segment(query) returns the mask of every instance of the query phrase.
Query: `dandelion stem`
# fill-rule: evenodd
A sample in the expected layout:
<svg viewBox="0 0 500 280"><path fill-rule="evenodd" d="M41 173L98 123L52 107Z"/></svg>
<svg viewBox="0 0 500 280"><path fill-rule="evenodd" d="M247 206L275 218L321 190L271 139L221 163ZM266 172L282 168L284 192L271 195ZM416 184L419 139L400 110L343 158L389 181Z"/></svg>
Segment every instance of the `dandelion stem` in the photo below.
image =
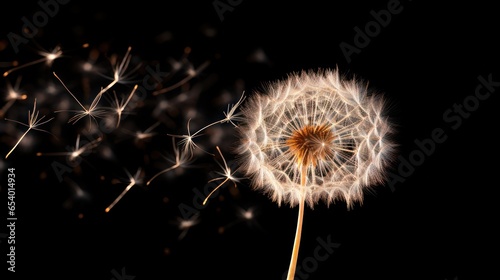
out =
<svg viewBox="0 0 500 280"><path fill-rule="evenodd" d="M305 205L304 196L300 196L303 198L299 202L299 210L297 224L296 232L294 242L291 259L288 273L287 280L293 280L295 274L298 256L300 244L302 229L303 220L304 212ZM301 186L303 191L306 184L307 178L307 165L303 165L301 169Z"/></svg>

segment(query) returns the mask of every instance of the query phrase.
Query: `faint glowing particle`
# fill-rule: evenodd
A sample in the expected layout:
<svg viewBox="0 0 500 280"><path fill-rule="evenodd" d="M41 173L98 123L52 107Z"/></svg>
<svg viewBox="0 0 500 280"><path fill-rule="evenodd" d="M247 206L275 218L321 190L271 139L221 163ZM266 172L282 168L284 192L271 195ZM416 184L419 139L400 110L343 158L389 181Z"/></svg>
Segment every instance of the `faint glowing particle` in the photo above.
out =
<svg viewBox="0 0 500 280"><path fill-rule="evenodd" d="M177 223L178 228L181 232L178 237L178 240L180 240L184 239L190 229L196 225L199 224L200 220L199 218L199 214L197 214L192 217L188 219L186 219L178 218Z"/></svg>
<svg viewBox="0 0 500 280"><path fill-rule="evenodd" d="M20 89L21 76L20 75L13 86L7 79L7 90L6 103L0 110L0 117L3 117L5 114L9 109L16 101L17 100L23 100L27 99L27 95L21 92Z"/></svg>

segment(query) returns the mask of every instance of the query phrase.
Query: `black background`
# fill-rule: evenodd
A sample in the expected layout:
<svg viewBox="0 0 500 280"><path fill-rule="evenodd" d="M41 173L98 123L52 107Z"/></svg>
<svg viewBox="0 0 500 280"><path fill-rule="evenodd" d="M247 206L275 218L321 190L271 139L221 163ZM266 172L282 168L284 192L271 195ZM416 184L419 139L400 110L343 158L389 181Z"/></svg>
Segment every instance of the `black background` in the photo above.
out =
<svg viewBox="0 0 500 280"><path fill-rule="evenodd" d="M33 49L37 44L48 49L60 44L67 56L59 58L49 69L37 64L12 73L1 84L23 75L22 85L29 90L27 100L17 102L6 116L24 121L40 84L53 79L52 70L58 73L76 89L80 75L72 67L72 58L85 58L86 50L79 48L84 42L121 56L130 45L134 56L168 71L170 59L180 59L186 46L192 49L187 59L196 67L209 60L211 65L190 83L202 87L201 96L190 105L197 113L194 125L201 126L222 117L227 105L219 98L225 91L231 95L230 103L236 102L243 90L250 94L267 82L286 77L288 73L309 69L338 67L341 72L368 80L370 88L385 95L391 104L389 113L397 125L400 156L407 158L416 148L415 139L429 138L434 128L443 129L448 137L402 182L389 186L375 186L363 203L348 211L342 201L328 207L321 204L306 210L299 262L314 255L318 237L341 244L307 279L483 279L486 275L495 276L498 213L496 194L499 150L497 145L498 115L497 91L478 105L455 131L442 115L474 94L480 75L500 82L497 10L492 4L438 4L419 1L400 1L402 10L348 61L339 46L342 42L355 46L355 27L363 28L374 19L370 12L385 9L390 1L350 1L345 3L313 1L291 2L244 1L219 18L212 1L133 1L110 5L103 2L74 0L60 6L59 12L16 54L8 44L7 33L20 33L23 17L30 19L41 8L36 2L1 4L1 62L16 60L21 64L39 58ZM157 154L172 151L168 134L185 134L186 118L174 118L171 126L164 123L155 129L159 134L142 147L109 134L105 141L117 156L113 161L90 154L74 172L66 174L67 179L77 183L89 196L68 206L67 201L73 197L69 181L59 182L52 169L53 157L35 157L37 151L60 151L75 141L74 125L54 121L45 125L45 129L62 126L60 143L42 132L32 131L36 141L32 150L17 149L8 160L2 159L2 200L6 202L6 168L15 166L17 179L16 274L53 279L117 279L112 272L122 270L138 279L281 279L288 267L295 231L297 208L279 207L266 197L249 189L247 181L242 180L236 188L229 184L200 213L200 222L189 230L182 240L175 222L180 215L179 204L193 205L194 189L202 190L218 168L211 156L203 156L194 168L160 178L149 186L135 186L108 214L103 211L127 184L112 184L113 179L127 178L124 168L132 172L143 166L147 178L168 165ZM168 96L148 96L146 104L126 120L144 129L155 121L150 112L158 100L174 98L179 90ZM252 224L242 221L220 233L219 228L238 220L237 209L256 208ZM2 130L1 154L8 153L17 138ZM41 105L44 114L53 116L60 98L53 97ZM6 271L7 242L1 239L2 270ZM250 58L257 51L265 53L266 59L260 62ZM158 35L169 31L171 40L157 41ZM231 139L231 125L220 125ZM221 146L229 159L229 145Z"/></svg>

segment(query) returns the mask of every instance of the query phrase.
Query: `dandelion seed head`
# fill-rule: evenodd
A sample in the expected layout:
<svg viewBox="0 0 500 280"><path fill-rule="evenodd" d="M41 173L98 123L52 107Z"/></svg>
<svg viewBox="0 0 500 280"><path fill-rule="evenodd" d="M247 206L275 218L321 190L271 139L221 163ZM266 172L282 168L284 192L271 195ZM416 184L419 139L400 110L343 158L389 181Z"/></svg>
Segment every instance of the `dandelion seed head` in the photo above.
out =
<svg viewBox="0 0 500 280"><path fill-rule="evenodd" d="M323 70L315 72L311 71L291 74L287 79L268 84L265 93L255 92L241 108L241 121L238 128L240 142L235 151L239 156L242 171L251 178L253 187L266 193L280 205L284 203L294 206L304 199L311 208L322 199L328 205L337 200L344 200L349 208L354 202L363 202L363 189L385 182L385 169L392 162L394 147L391 137L394 131L385 113L385 102L381 95L369 94L366 85L355 79L348 80L340 76L338 70ZM303 181L305 186L300 186Z"/></svg>

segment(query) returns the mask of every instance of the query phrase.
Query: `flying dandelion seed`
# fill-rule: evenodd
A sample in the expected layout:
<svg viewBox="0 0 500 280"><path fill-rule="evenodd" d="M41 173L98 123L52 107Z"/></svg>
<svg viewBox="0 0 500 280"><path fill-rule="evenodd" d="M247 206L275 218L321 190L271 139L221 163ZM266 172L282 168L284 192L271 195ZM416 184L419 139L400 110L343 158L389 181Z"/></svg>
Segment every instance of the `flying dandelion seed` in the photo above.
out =
<svg viewBox="0 0 500 280"><path fill-rule="evenodd" d="M31 130L35 130L45 132L51 134L48 131L37 128L37 127L47 123L53 119L53 118L43 121L42 120L46 117L44 116L38 118L40 112L36 110L36 98L34 101L33 109L32 111L28 111L28 122L27 124L14 120L9 119L5 119L5 120L14 122L22 125L28 127L28 129L24 132L16 143L13 147L7 154L5 157L6 160L9 156L16 148L19 144L29 132Z"/></svg>
<svg viewBox="0 0 500 280"><path fill-rule="evenodd" d="M289 75L287 79L268 85L267 94L256 93L241 110L243 123L238 130L241 138L240 145L236 150L243 170L251 179L253 188L267 194L279 205L286 203L293 207L298 204L299 210L296 232L287 279L294 279L302 229L304 210L306 204L312 208L322 199L327 205L338 200L344 200L349 208L356 202L363 203L363 189L386 181L385 170L392 161L395 144L390 140L393 130L385 114L385 105L383 97L367 93L367 86L354 79L347 80L340 76L338 70L326 70L316 72L312 71Z"/></svg>
<svg viewBox="0 0 500 280"><path fill-rule="evenodd" d="M7 94L6 98L7 102L1 109L0 107L0 117L3 117L10 107L14 104L16 100L23 100L27 99L27 95L21 92L20 89L20 83L22 78L20 75L16 80L16 82L13 86L7 79Z"/></svg>
<svg viewBox="0 0 500 280"><path fill-rule="evenodd" d="M182 62L175 61L171 61L172 70L166 77L162 77L164 81L169 80L183 68L183 66L187 67L186 73L186 77L171 85L165 88L160 89L151 93L155 96L166 93L170 92L173 90L186 84L191 80L200 74L203 70L209 66L210 62L206 61L195 69L192 64L187 62L187 58L191 51L191 47L185 47L183 57L179 60Z"/></svg>
<svg viewBox="0 0 500 280"><path fill-rule="evenodd" d="M87 109L76 97L68 88L55 72L53 74L60 82L66 90L75 100L82 109L83 110L59 110L54 112L57 113L65 111L73 112L76 114L68 120L68 123L76 124L80 120L85 117L89 116L89 130L93 119L97 123L96 118L100 118L104 116L106 112L105 110L98 107L98 104L103 94L98 94L93 100Z"/></svg>
<svg viewBox="0 0 500 280"><path fill-rule="evenodd" d="M60 47L61 46L57 46L50 52L44 51L40 51L39 54L44 57L37 60L32 61L25 64L23 64L4 72L2 76L6 77L13 72L32 65L44 62L49 66L52 65L53 61L61 56L62 56L63 53Z"/></svg>
<svg viewBox="0 0 500 280"><path fill-rule="evenodd" d="M147 181L146 185L150 185L152 181L156 179L159 176L177 168L187 165L191 160L192 158L188 156L185 153L181 152L175 142L174 138L172 138L173 149L175 157L174 160L168 159L173 165L155 174L151 179Z"/></svg>
<svg viewBox="0 0 500 280"><path fill-rule="evenodd" d="M214 193L222 186L227 182L231 180L236 188L236 182L239 182L239 178L235 177L233 172L230 167L228 167L227 163L219 147L217 145L216 148L220 155L222 159L223 163L223 165L218 162L218 164L224 172L218 172L218 174L222 176L209 180L208 183L209 183L222 180L222 182L210 192L204 200L202 205L205 205L210 197Z"/></svg>
<svg viewBox="0 0 500 280"><path fill-rule="evenodd" d="M193 134L191 134L190 127L191 118L189 118L187 124L187 135L180 135L166 134L173 137L174 138L182 138L179 142L178 144L182 146L183 146L183 153L189 155L189 157L193 157L194 153L194 150L197 148L208 154L212 155L212 154L206 151L194 142L194 138L203 135L199 133L203 130L199 130Z"/></svg>
<svg viewBox="0 0 500 280"><path fill-rule="evenodd" d="M158 133L153 132L153 128L154 130L158 125L162 124L159 122L155 122L155 123L143 131L138 131L132 134L136 137L134 138L139 141L142 140L150 138L156 135Z"/></svg>
<svg viewBox="0 0 500 280"><path fill-rule="evenodd" d="M138 87L138 85L135 85L133 89L129 95L126 99L119 100L115 92L114 94L114 98L115 98L112 102L114 107L109 108L116 113L117 119L116 124L116 128L118 128L121 122L123 112L132 98L134 94Z"/></svg>
<svg viewBox="0 0 500 280"><path fill-rule="evenodd" d="M189 69L187 72L187 76L169 87L163 88L160 90L154 91L153 94L155 96L169 92L187 83L192 79L199 75L210 63L206 62L202 64L202 65L195 69Z"/></svg>
<svg viewBox="0 0 500 280"><path fill-rule="evenodd" d="M89 116L89 128L93 119L97 123L96 119L105 116L106 110L100 108L98 105L104 93L105 93L118 83L122 82L128 78L133 72L127 73L127 71L131 61L131 47L129 47L122 61L119 63L115 56L112 60L111 63L113 70L113 78L107 77L112 80L109 84L101 89L87 108L80 102L64 83L60 77L54 72L53 74L57 79L74 99L82 109L82 110L69 111L76 114L70 118L68 122L74 124L83 118ZM123 111L132 97L138 86L136 85L124 103L117 102L117 106L116 111L118 115L118 125L121 119L121 116ZM60 110L55 112L57 113L65 110ZM138 65L135 70L141 65Z"/></svg>
<svg viewBox="0 0 500 280"><path fill-rule="evenodd" d="M139 131L133 131L125 128L121 128L121 131L125 134L129 136L133 137L134 142L138 143L138 142L147 140L153 137L158 134L157 133L152 131L162 123L158 121L143 131L137 130Z"/></svg>
<svg viewBox="0 0 500 280"><path fill-rule="evenodd" d="M204 150L199 146L195 143L193 139L202 135L200 133L209 128L217 124L230 123L235 127L237 127L235 121L241 120L241 113L237 111L246 97L243 93L238 101L234 104L229 104L228 107L227 112L224 112L224 118L211 123L201 128L192 134L191 135L190 128L190 123L191 119L188 120L187 125L187 135L175 135L169 134L169 136L180 138L183 138L179 142L180 145L184 146L184 152L193 155L195 147L204 151L204 152L213 156L214 155Z"/></svg>
<svg viewBox="0 0 500 280"><path fill-rule="evenodd" d="M141 65L137 65L133 70L127 73L128 68L132 59L131 54L131 47L128 48L121 62L119 64L116 56L113 56L111 63L113 70L113 78L109 77L103 76L112 80L107 86L101 89L97 95L100 96L106 92L116 84L121 83L127 80Z"/></svg>
<svg viewBox="0 0 500 280"><path fill-rule="evenodd" d="M105 210L105 212L109 212L123 197L133 186L142 184L143 180L143 173L142 168L138 168L138 169L133 177L127 170L125 170L128 176L129 182L125 189L122 192Z"/></svg>
<svg viewBox="0 0 500 280"><path fill-rule="evenodd" d="M191 218L187 219L185 219L178 217L176 222L177 226L177 227L181 232L178 237L178 241L184 239L188 232L190 228L194 227L195 226L200 222L199 214L200 213L196 214Z"/></svg>
<svg viewBox="0 0 500 280"><path fill-rule="evenodd" d="M35 155L40 156L66 156L68 157L68 161L72 163L82 156L88 153L93 149L99 145L103 138L99 137L96 139L86 143L85 144L80 146L80 134L78 134L76 140L75 147L70 149L72 150L68 152L63 152L45 153L39 152Z"/></svg>

